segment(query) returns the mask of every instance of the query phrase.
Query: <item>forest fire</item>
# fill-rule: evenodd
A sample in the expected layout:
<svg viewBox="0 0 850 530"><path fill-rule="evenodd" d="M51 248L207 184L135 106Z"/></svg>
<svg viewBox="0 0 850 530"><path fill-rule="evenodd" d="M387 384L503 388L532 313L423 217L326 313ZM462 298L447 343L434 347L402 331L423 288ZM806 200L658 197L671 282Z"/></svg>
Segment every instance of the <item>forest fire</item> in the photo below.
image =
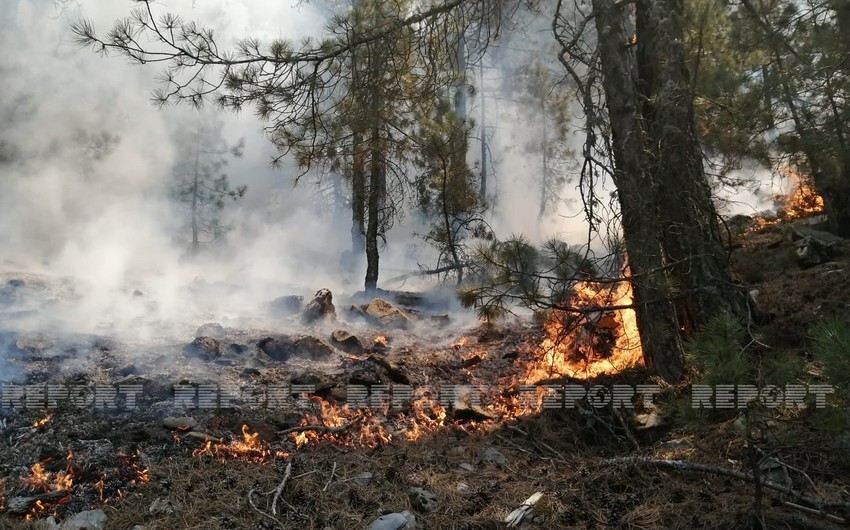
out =
<svg viewBox="0 0 850 530"><path fill-rule="evenodd" d="M779 209L775 219L766 219L762 217L756 217L752 231L756 231L779 224L780 222L807 217L823 213L824 209L824 202L822 197L815 189L810 177L802 174L796 169L788 166L781 168L781 172L792 184L792 191L784 195L777 195L772 198Z"/></svg>
<svg viewBox="0 0 850 530"><path fill-rule="evenodd" d="M542 354L540 359L526 367L525 380L532 383L556 376L567 376L579 378L589 378L605 374L617 373L627 368L642 365L642 352L635 313L632 308L604 310L608 307L621 307L632 305L632 288L628 280L608 283L576 282L571 299L566 302L577 312L553 310L545 324L546 336L539 348Z"/></svg>
<svg viewBox="0 0 850 530"><path fill-rule="evenodd" d="M50 508L64 502L69 498L73 483L73 478L70 469L53 473L47 472L40 463L35 463L30 470L30 476L20 478L21 486L32 491L45 494L56 494L35 501L25 515L25 519L32 520Z"/></svg>
<svg viewBox="0 0 850 530"><path fill-rule="evenodd" d="M228 443L214 443L210 440L206 441L202 447L192 452L193 456L198 457L206 455L212 456L217 461L237 460L258 463L265 463L276 457L284 458L289 456L285 453L272 451L265 442L259 439L259 433L251 433L248 425L243 424L241 429L242 439L232 441Z"/></svg>

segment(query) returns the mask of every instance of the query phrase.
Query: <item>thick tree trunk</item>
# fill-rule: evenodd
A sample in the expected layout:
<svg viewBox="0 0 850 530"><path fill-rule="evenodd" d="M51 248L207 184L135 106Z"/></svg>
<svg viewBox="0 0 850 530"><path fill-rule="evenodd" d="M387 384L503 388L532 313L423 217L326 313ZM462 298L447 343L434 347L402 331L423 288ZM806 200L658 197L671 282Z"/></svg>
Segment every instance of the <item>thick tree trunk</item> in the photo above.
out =
<svg viewBox="0 0 850 530"><path fill-rule="evenodd" d="M622 217L623 231L632 276L638 324L647 368L670 382L679 379L683 372L682 337L717 315L724 313L743 318L747 310L745 292L734 284L724 254L708 184L702 165L701 149L693 133L692 101L687 88L681 19L683 4L675 0L640 0L636 3L637 23L637 42L633 45L624 8L627 4L616 5L614 0L594 0L604 90L611 127L616 182Z"/></svg>
<svg viewBox="0 0 850 530"><path fill-rule="evenodd" d="M641 108L642 117L646 125L648 142L645 146L645 171L655 179L664 257L671 269L673 284L684 293L676 302L680 326L687 334L721 313L743 318L747 315L746 291L734 284L723 245L716 211L703 165L703 152L695 134L693 122L693 97L689 89L689 76L685 66L686 58L683 25L684 4L682 0L637 0L637 50Z"/></svg>
<svg viewBox="0 0 850 530"><path fill-rule="evenodd" d="M624 236L633 283L633 294L639 330L647 368L667 380L677 380L683 374L683 363L675 309L665 288L664 263L659 239L660 233L656 212L655 184L643 174L642 157L645 133L638 113L638 94L633 80L637 77L637 64L634 50L627 47L630 38L625 29L625 16L614 4L614 0L593 0L599 42L603 84L611 127L616 182Z"/></svg>
<svg viewBox="0 0 850 530"><path fill-rule="evenodd" d="M379 127L374 126L370 140L370 174L368 190L367 218L365 249L366 247L367 269L365 279L365 292L371 292L376 290L379 271L379 249L378 240L380 233L380 221L381 207L384 201L385 187L385 167L381 143Z"/></svg>

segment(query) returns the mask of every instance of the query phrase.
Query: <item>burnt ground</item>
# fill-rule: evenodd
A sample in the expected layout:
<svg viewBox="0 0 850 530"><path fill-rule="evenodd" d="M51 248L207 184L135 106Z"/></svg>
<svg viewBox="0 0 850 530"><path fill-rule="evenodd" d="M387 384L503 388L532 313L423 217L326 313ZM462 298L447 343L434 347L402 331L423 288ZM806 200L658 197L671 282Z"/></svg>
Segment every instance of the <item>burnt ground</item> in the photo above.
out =
<svg viewBox="0 0 850 530"><path fill-rule="evenodd" d="M276 308L260 326L246 327L239 320L195 331L204 320L169 326L159 337L39 330L41 305L31 301L47 299L52 310L70 311L76 296L72 283L35 275L9 274L0 279L0 351L5 351L4 378L9 384L58 385L72 393L55 407L9 406L7 387L0 422L0 528L72 528L75 514L89 514L91 529L366 529L382 515L411 512L418 528L505 528L507 515L538 491L543 495L518 526L532 528L757 528L755 512L767 528L844 528L850 516L843 508L807 502L850 503L850 466L846 436L825 436L811 427L810 411L786 412L745 436L743 411L720 412L699 422L677 421L663 410L582 407L522 413L512 406L526 366L538 358L543 330L522 319L491 328L450 315L410 294L393 298L411 321L364 319L357 300L336 302L336 320L301 323L301 310ZM806 356L808 326L827 315L850 318L850 244L837 242L822 263L800 265L791 225L738 234L730 252L737 274L751 286L765 318L754 329L765 344ZM424 392L390 410L339 411L352 385L403 385ZM198 389L204 384L241 387L241 396L210 409L177 404L178 387ZM453 401L445 410L425 405L429 390L445 384L478 385L485 389L482 408ZM141 384L134 409L119 396L112 410L97 407L91 389ZM249 397L267 397L271 385L312 385L311 400L288 386L278 407ZM736 475L753 470L805 497L759 488ZM653 383L639 368L584 384ZM688 461L685 470L622 460L629 457ZM358 342L332 343L331 333L339 327L356 336ZM331 432L289 432L305 423L337 429ZM38 462L47 474L47 482L32 481L32 466ZM410 494L411 488L421 488L433 495L427 503ZM72 486L56 486L63 474L72 477ZM242 427L257 438L246 445Z"/></svg>

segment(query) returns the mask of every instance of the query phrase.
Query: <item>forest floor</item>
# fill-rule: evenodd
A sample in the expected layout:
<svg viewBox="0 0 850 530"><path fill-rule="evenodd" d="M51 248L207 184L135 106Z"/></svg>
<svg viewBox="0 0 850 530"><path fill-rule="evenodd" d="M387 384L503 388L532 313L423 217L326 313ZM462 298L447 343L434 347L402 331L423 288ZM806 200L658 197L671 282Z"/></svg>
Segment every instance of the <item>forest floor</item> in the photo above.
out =
<svg viewBox="0 0 850 530"><path fill-rule="evenodd" d="M846 528L850 519L850 462L847 436L824 436L802 417L813 412L790 411L752 429L739 409L710 415L699 422L679 422L659 407L620 411L588 407L530 412L516 408L517 383L539 353L545 330L525 320L508 323L495 330L475 323L465 324L423 309L410 329L387 330L356 318L358 310L339 310L334 325L310 325L287 337L265 329L223 328L212 342L165 337L155 344L124 342L111 337L26 331L26 295L11 299L0 319L0 345L27 385L58 381L81 388L139 384L144 388L134 409L101 410L90 400L83 406L59 406L47 413L42 408L4 409L0 417L0 528L169 529L483 529L507 527L506 517L537 492L539 499L515 525L521 528L765 528ZM757 231L739 231L730 250L737 274L749 285L764 317L750 329L763 345L807 356L809 326L828 315L850 320L850 243L840 240L831 245L829 258L801 268L792 224L780 224ZM493 390L494 407L454 403L446 408L405 403L399 411L379 413L340 408L346 384L407 386L476 385ZM209 409L179 407L174 398L178 388L214 384L267 389L277 382L312 386L314 397L287 409L227 404ZM310 343L311 359L288 358L285 341L327 336L339 326L358 336L361 349L325 351L329 339ZM654 383L639 367L580 384L627 385ZM2 281L18 289L47 289L48 280L11 274ZM755 471L786 492L759 487L746 478ZM288 387L287 399L298 399L295 389Z"/></svg>

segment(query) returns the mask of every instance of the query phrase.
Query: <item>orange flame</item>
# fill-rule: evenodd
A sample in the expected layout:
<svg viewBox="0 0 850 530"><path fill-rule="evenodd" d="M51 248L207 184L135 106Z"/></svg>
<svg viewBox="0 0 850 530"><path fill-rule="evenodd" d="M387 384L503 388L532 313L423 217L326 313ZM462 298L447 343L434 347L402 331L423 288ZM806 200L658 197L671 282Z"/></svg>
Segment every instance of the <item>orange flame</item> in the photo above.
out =
<svg viewBox="0 0 850 530"><path fill-rule="evenodd" d="M23 487L36 491L44 493L53 493L70 492L73 485L73 478L70 469L54 473L46 472L44 468L40 463L36 463L31 468L29 477L20 477L20 481ZM50 507L64 502L69 498L67 495L56 501L44 502L38 499L25 515L25 519L30 520L35 518Z"/></svg>
<svg viewBox="0 0 850 530"><path fill-rule="evenodd" d="M803 218L824 213L824 201L822 197L816 190L810 176L804 174L798 169L788 165L784 165L777 170L792 183L792 189L790 193L783 195L777 195L773 197L774 202L779 208L776 218L769 220L762 217L756 217L751 231L757 231L789 220Z"/></svg>
<svg viewBox="0 0 850 530"><path fill-rule="evenodd" d="M208 439L200 449L193 450L193 456L211 455L216 461L239 460L257 463L264 463L275 457L286 458L288 454L279 452L272 452L266 443L259 439L259 433L250 433L248 425L242 424L242 439L232 441L228 443L214 443Z"/></svg>
<svg viewBox="0 0 850 530"><path fill-rule="evenodd" d="M627 368L644 364L634 309L622 306L631 306L633 299L631 283L627 281L603 283L581 281L576 283L568 304L577 310L575 314L553 309L544 327L547 335L539 347L541 358L525 367L525 381L536 382L556 376L567 376L579 378L590 378L605 374L617 373ZM607 307L621 307L621 309L604 309Z"/></svg>
<svg viewBox="0 0 850 530"><path fill-rule="evenodd" d="M39 420L35 421L32 425L33 428L39 428L47 424L52 418L53 414L51 413L45 417Z"/></svg>

